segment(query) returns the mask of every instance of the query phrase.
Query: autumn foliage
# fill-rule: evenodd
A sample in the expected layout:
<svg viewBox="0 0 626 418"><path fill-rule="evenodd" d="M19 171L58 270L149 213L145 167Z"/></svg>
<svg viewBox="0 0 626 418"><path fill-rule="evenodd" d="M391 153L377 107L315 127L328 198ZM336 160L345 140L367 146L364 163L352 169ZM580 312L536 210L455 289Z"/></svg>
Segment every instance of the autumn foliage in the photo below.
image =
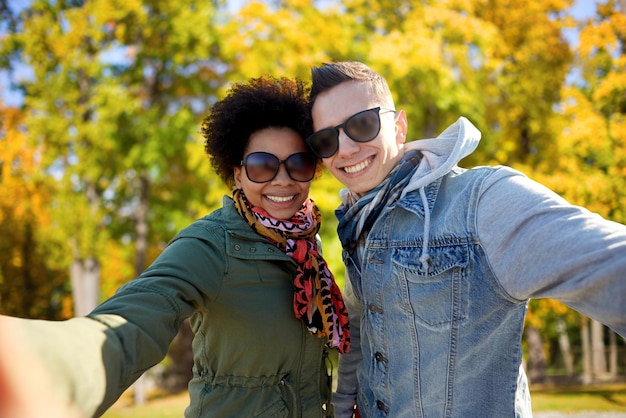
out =
<svg viewBox="0 0 626 418"><path fill-rule="evenodd" d="M398 108L407 111L410 139L434 136L463 114L484 133L480 147L461 165L506 164L516 167L570 200L617 222L626 223L626 10L623 1L609 0L598 4L593 15L581 22L571 15L572 0L430 0L414 1L352 0L316 2L311 0L247 1L235 10L227 2L147 0L32 1L15 10L0 1L0 66L23 98L17 107L0 106L0 312L20 316L58 318L72 316L70 266L97 266L101 299L144 269L181 227L221 205L221 196L229 192L210 169L198 134L201 118L232 83L267 73L279 76L298 76L308 81L310 66L333 60L362 60L388 78ZM322 234L325 255L341 282L343 270L333 211L338 203L339 184L327 174L313 184L312 195L324 215ZM532 327L548 329L555 314L566 319L568 326L578 329L581 320L557 303L534 303L528 320Z"/></svg>

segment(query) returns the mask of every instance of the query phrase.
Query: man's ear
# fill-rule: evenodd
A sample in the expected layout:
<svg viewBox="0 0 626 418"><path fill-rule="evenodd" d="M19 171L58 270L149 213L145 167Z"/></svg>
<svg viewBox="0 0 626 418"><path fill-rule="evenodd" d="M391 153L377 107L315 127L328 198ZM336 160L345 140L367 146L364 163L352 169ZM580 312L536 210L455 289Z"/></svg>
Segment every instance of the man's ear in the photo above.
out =
<svg viewBox="0 0 626 418"><path fill-rule="evenodd" d="M398 145L402 144L406 141L406 137L408 130L408 123L405 111L403 110L397 110L396 113L395 127L396 131L396 141Z"/></svg>

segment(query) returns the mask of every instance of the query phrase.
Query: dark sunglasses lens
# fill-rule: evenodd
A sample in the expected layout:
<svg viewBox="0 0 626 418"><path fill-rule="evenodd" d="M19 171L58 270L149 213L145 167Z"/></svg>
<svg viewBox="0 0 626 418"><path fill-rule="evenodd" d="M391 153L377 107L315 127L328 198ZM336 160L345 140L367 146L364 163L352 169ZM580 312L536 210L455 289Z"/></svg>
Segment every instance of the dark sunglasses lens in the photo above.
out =
<svg viewBox="0 0 626 418"><path fill-rule="evenodd" d="M310 136L306 141L313 152L321 158L326 158L336 154L338 147L338 130L334 128L327 128L319 131Z"/></svg>
<svg viewBox="0 0 626 418"><path fill-rule="evenodd" d="M260 183L269 181L274 177L278 170L279 160L273 155L266 153L259 152L249 154L245 159L245 164L247 176L251 181Z"/></svg>
<svg viewBox="0 0 626 418"><path fill-rule="evenodd" d="M357 142L367 142L373 140L379 133L381 125L380 126L379 108L375 108L358 113L350 118L346 121L344 131L351 139Z"/></svg>
<svg viewBox="0 0 626 418"><path fill-rule="evenodd" d="M299 153L293 154L287 158L286 162L285 162L288 174L294 181L305 182L310 181L314 177L317 161L313 154L306 152L304 153Z"/></svg>

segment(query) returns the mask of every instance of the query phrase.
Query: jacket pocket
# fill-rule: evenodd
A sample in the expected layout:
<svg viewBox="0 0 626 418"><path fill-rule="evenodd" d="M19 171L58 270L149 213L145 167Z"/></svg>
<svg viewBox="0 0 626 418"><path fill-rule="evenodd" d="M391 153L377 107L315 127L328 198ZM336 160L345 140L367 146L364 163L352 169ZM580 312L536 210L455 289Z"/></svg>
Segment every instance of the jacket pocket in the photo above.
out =
<svg viewBox="0 0 626 418"><path fill-rule="evenodd" d="M394 270L397 275L402 293L404 305L411 309L415 317L422 322L430 326L441 326L467 318L468 311L466 273L469 256L469 250L467 245L446 245L434 246L430 248L430 258L427 271L419 260L421 248L415 247L403 247L394 249L393 260Z"/></svg>
<svg viewBox="0 0 626 418"><path fill-rule="evenodd" d="M289 410L287 406L283 400L279 400L270 406L265 410L259 414L254 416L256 418L285 418L289 417Z"/></svg>

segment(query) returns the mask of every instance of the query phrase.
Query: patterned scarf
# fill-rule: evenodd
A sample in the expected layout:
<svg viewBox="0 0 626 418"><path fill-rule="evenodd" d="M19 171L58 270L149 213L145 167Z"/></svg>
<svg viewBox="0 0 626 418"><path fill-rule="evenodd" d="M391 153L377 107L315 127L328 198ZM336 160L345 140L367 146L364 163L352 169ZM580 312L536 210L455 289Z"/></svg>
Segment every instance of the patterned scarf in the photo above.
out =
<svg viewBox="0 0 626 418"><path fill-rule="evenodd" d="M359 241L363 239L362 234L368 232L384 208L393 203L399 198L403 190L409 183L413 174L417 169L422 158L421 152L412 150L405 153L404 157L378 186L366 194L360 197L355 193L349 192L343 204L336 209L335 214L339 222L337 229L342 246L348 251L355 262L359 272L361 271L361 264L358 251L354 251L359 246Z"/></svg>
<svg viewBox="0 0 626 418"><path fill-rule="evenodd" d="M321 226L321 214L311 199L307 199L300 210L289 220L276 219L270 216L264 209L251 205L240 188L233 191L234 202L239 213L256 232L274 244L297 263L297 271L294 281L294 312L296 317L304 323L311 334L321 338L326 337L328 347L337 347L339 352L343 354L349 350L350 344L348 316L341 293L325 260L319 252L315 238Z"/></svg>

